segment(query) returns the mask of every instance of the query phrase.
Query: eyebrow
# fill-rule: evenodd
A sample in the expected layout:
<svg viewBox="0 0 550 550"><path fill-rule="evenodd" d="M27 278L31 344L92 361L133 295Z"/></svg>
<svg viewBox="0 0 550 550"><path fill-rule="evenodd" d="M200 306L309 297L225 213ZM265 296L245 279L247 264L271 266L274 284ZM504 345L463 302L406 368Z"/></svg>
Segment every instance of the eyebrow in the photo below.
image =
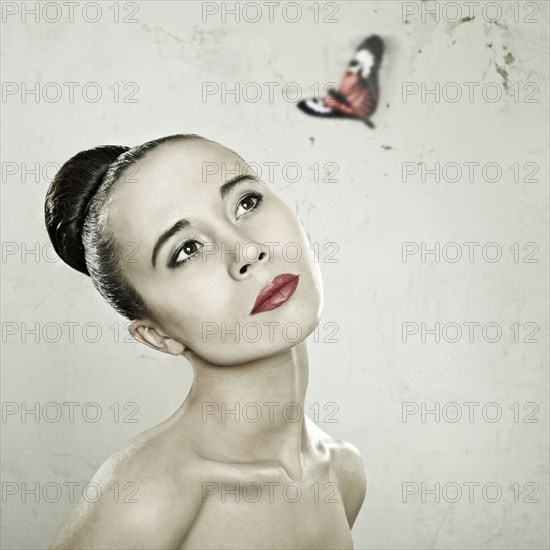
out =
<svg viewBox="0 0 550 550"><path fill-rule="evenodd" d="M164 232L158 239L154 246L151 261L154 268L156 268L156 260L162 246L172 237L177 233L190 226L191 224L187 219L180 219ZM249 174L241 174L229 180L222 184L219 190L222 199L239 183L244 180L251 180L258 181L259 177Z"/></svg>

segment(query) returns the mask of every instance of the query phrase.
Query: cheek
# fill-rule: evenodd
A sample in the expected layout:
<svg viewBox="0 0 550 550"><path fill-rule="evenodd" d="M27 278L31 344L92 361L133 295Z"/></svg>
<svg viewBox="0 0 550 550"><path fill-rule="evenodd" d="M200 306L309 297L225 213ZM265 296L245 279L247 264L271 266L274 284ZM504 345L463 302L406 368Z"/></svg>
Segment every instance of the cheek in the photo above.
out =
<svg viewBox="0 0 550 550"><path fill-rule="evenodd" d="M210 259L203 264L193 266L193 272L189 271L185 277L178 278L177 274L173 281L164 285L156 295L155 301L158 318L162 321L166 332L178 340L191 346L191 342L201 341L206 327L213 323L218 323L232 311L235 302L239 297L231 287L231 281L224 266ZM197 263L202 261L197 259Z"/></svg>
<svg viewBox="0 0 550 550"><path fill-rule="evenodd" d="M290 255L296 256L296 252L291 251L299 246L303 256L306 252L309 245L305 232L299 220L293 210L285 203L276 197L271 203L270 207L264 210L264 215L258 218L260 222L258 226L256 240L265 243L276 243L273 247L275 252L288 249Z"/></svg>

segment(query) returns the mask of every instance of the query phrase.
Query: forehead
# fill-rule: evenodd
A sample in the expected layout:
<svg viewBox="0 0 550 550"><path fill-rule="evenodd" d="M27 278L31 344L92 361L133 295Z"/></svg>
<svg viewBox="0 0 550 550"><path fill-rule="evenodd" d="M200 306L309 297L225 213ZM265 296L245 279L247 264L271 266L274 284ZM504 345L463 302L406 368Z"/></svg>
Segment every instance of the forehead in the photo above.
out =
<svg viewBox="0 0 550 550"><path fill-rule="evenodd" d="M189 184L210 183L220 183L225 172L235 170L238 165L243 170L246 164L233 152L217 143L206 140L195 139L163 143L135 162L126 172L121 181L117 182L117 192L123 191L126 182L137 183L131 191L136 192L135 186L144 189L155 184L159 186L175 184L180 185L182 181Z"/></svg>
<svg viewBox="0 0 550 550"><path fill-rule="evenodd" d="M173 206L175 198L185 198L186 203L193 201L193 197L206 198L214 195L225 180L241 173L253 173L249 166L234 153L217 143L195 139L189 141L165 143L158 146L128 167L116 183L111 204L111 213L116 213L116 218L130 222L133 212L145 210L151 214L166 214L166 208Z"/></svg>

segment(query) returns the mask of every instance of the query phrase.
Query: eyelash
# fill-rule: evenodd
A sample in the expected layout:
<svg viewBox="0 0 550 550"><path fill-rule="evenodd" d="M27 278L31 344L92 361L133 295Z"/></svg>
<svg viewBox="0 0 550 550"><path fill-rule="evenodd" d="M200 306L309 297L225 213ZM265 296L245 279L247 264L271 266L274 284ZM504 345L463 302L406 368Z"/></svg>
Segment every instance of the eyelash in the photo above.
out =
<svg viewBox="0 0 550 550"><path fill-rule="evenodd" d="M197 241L193 239L189 239L183 243L177 250L172 257L168 266L170 268L175 268L180 267L184 264L192 260L197 256L200 249L192 255L185 259L180 261L176 261L176 259L184 248L190 243L197 243L203 246L202 244ZM254 191L243 196L239 201L235 210L235 215L244 200L250 198L254 198L256 202L255 202L254 206L245 212L247 213L257 209L260 205L263 199L263 195ZM246 214L242 214L238 219Z"/></svg>

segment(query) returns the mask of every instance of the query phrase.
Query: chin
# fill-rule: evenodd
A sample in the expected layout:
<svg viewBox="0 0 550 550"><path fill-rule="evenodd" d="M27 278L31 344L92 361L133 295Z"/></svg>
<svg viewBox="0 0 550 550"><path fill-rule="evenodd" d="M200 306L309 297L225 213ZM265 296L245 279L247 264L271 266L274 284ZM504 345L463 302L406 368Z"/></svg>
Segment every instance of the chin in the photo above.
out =
<svg viewBox="0 0 550 550"><path fill-rule="evenodd" d="M290 300L278 308L253 315L240 322L227 322L226 326L232 328L224 335L220 330L213 338L197 347L194 352L204 360L212 364L223 366L231 366L258 360L279 354L289 350L307 338L315 329L321 315L323 298L321 293L294 301Z"/></svg>

